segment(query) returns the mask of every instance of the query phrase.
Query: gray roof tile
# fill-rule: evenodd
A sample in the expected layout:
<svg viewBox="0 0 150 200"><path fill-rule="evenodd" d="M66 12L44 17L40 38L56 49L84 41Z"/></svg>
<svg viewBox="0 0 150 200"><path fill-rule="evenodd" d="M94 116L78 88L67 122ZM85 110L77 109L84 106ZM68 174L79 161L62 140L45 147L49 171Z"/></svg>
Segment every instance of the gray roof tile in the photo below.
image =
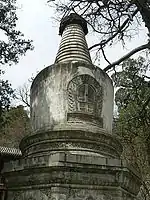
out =
<svg viewBox="0 0 150 200"><path fill-rule="evenodd" d="M22 154L20 150L20 149L6 147L4 146L0 146L0 156L8 157L17 158L15 157L20 157Z"/></svg>

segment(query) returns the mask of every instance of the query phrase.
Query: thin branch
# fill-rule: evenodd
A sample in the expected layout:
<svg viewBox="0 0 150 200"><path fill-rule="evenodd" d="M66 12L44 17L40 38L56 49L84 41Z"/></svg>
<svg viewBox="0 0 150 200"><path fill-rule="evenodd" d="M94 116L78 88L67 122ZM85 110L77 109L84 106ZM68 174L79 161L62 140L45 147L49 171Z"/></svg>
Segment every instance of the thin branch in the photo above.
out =
<svg viewBox="0 0 150 200"><path fill-rule="evenodd" d="M126 19L116 33L114 34L106 40L102 40L101 42L94 45L89 48L89 50L90 50L98 46L102 46L106 45L106 44L114 39L118 34L118 32L119 34L124 27L125 29L125 27L128 23L130 20L130 18L129 18L127 19ZM138 13L138 9L136 9L133 14L132 17L132 18Z"/></svg>
<svg viewBox="0 0 150 200"><path fill-rule="evenodd" d="M91 3L89 3L86 5L87 7L83 12L82 14L81 12L81 16L85 14L85 13L89 8L91 5Z"/></svg>
<svg viewBox="0 0 150 200"><path fill-rule="evenodd" d="M144 78L150 79L150 77L146 75L144 75L143 74Z"/></svg>
<svg viewBox="0 0 150 200"><path fill-rule="evenodd" d="M112 68L112 67L116 67L114 66L118 65L125 60L134 54L142 50L149 48L150 50L150 43L146 43L148 44L142 45L134 49L122 57L116 61L109 65L105 68L104 69L105 72Z"/></svg>
<svg viewBox="0 0 150 200"><path fill-rule="evenodd" d="M103 56L106 61L106 63L107 61L110 66L111 64L109 60L108 60L106 56L103 48L101 49L102 51Z"/></svg>
<svg viewBox="0 0 150 200"><path fill-rule="evenodd" d="M30 107L29 98L30 97L29 92L29 86L25 84L24 83L23 87L18 88L17 94L16 98L22 102L22 104L23 102L25 106L29 108Z"/></svg>

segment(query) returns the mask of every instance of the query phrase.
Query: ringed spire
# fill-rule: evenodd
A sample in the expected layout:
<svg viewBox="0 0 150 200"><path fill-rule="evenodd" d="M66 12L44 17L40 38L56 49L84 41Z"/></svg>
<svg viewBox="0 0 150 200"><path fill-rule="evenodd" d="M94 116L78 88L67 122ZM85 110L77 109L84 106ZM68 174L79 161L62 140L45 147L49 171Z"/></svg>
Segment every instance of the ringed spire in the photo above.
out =
<svg viewBox="0 0 150 200"><path fill-rule="evenodd" d="M92 63L85 36L88 32L87 25L86 21L81 17L78 15L73 13L68 16L64 17L61 21L59 31L59 33L62 37L58 52L56 58L55 63L61 63L66 62L79 61L84 62L89 64L93 64Z"/></svg>

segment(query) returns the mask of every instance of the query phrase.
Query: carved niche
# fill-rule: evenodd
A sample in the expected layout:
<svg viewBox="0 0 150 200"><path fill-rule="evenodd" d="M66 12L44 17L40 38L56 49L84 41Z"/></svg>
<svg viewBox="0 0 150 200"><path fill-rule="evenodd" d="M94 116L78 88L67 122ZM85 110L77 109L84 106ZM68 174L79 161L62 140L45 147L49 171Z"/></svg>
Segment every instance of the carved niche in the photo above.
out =
<svg viewBox="0 0 150 200"><path fill-rule="evenodd" d="M91 120L93 122L97 124L97 122L102 126L101 112L102 112L103 92L102 86L96 81L96 79L91 76L87 75L79 75L74 78L69 82L67 92L68 90L68 117L69 121L82 121L83 119L87 121Z"/></svg>

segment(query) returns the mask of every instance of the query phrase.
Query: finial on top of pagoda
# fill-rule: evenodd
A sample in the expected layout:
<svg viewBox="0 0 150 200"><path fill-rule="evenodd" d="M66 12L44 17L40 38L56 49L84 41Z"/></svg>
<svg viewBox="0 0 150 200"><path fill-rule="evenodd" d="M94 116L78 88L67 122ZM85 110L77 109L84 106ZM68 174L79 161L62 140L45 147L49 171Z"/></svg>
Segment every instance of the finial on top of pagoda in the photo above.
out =
<svg viewBox="0 0 150 200"><path fill-rule="evenodd" d="M66 26L70 24L77 24L81 26L85 34L85 36L88 32L87 23L84 18L83 18L75 13L71 13L70 15L63 18L62 19L60 24L59 33L61 36Z"/></svg>

